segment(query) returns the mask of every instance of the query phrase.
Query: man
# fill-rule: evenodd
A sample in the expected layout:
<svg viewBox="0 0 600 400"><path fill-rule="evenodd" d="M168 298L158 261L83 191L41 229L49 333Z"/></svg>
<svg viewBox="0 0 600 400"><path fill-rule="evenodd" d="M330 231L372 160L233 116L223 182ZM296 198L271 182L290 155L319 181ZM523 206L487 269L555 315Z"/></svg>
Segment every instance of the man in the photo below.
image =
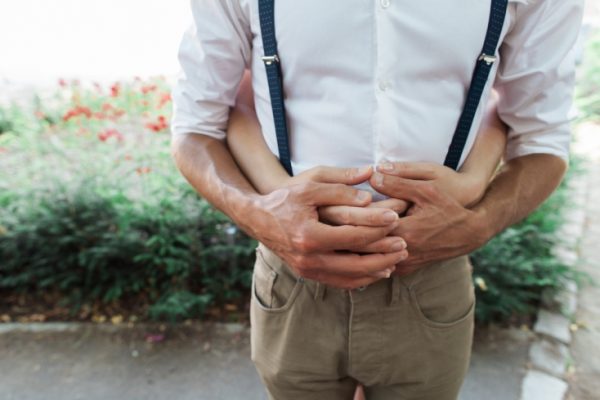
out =
<svg viewBox="0 0 600 400"><path fill-rule="evenodd" d="M178 167L198 192L262 243L253 281L253 358L272 399L343 399L351 397L356 380L365 384L368 399L455 399L468 364L473 304L465 255L479 247L503 229L527 216L556 188L566 169L570 132L568 120L574 76L572 46L577 36L582 12L581 0L510 0L493 84L499 95L498 113L510 129L504 164L481 201L470 209L450 198L427 180L411 180L406 161L442 162L463 104L487 26L491 4L485 1L461 0L457 2L380 0L276 1L276 26L290 129L293 169L297 174L322 165L341 167L381 163L376 171L328 170L305 181L259 195L239 169L224 141L229 112L246 66L252 69L257 111L268 146L276 153L275 135L264 68L257 0L192 0L195 24L183 39L180 55L183 73L174 93L173 150ZM372 226L351 223L372 201L372 196L349 185L367 179L377 193L412 203L409 215L386 225ZM345 225L335 227L319 222L319 208L337 205L351 208ZM357 251L386 238L391 233L407 241L409 255L388 248L374 252ZM391 279L380 279L392 265L396 275ZM380 209L369 208L373 220L382 216ZM484 103L492 87L491 81L485 90ZM474 126L482 120L481 106ZM471 137L466 145L469 151L475 138Z"/></svg>

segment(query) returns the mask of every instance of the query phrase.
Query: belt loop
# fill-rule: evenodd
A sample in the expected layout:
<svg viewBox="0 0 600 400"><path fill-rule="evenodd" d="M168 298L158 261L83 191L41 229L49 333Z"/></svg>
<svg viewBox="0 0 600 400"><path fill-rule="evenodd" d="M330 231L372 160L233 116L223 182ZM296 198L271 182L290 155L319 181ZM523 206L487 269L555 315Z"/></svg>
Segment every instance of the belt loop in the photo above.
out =
<svg viewBox="0 0 600 400"><path fill-rule="evenodd" d="M401 293L401 284L399 275L395 275L391 278L390 297L389 305L391 306L395 305L399 302Z"/></svg>
<svg viewBox="0 0 600 400"><path fill-rule="evenodd" d="M320 282L316 282L316 287L315 291L314 298L315 301L319 300L322 295L321 292L323 288L322 289L322 285Z"/></svg>
<svg viewBox="0 0 600 400"><path fill-rule="evenodd" d="M315 301L319 300L324 301L325 299L326 289L327 289L326 285L316 281L316 285L314 297Z"/></svg>

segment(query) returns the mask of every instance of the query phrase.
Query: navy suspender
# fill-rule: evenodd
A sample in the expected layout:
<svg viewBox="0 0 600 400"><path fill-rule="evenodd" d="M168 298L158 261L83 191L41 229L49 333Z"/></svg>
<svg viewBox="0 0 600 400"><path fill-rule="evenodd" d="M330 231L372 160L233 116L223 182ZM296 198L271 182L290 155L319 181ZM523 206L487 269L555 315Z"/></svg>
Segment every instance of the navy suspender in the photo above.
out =
<svg viewBox="0 0 600 400"><path fill-rule="evenodd" d="M279 158L281 163L289 175L293 175L291 163L288 131L285 111L283 91L283 85L280 66L280 62L277 51L277 44L275 31L274 0L259 0L259 13L264 51L264 55L263 60L265 64L271 100L279 153Z"/></svg>
<svg viewBox="0 0 600 400"><path fill-rule="evenodd" d="M477 61L471 85L467 94L466 101L444 163L448 168L457 169L487 82L489 78L500 42L500 38L507 12L508 0L492 0L491 10L487 33L482 52ZM283 85L275 31L274 0L259 0L259 13L264 52L263 62L265 62L279 152L279 160L289 175L293 175L291 164L289 138L284 104Z"/></svg>
<svg viewBox="0 0 600 400"><path fill-rule="evenodd" d="M465 104L445 160L444 165L455 170L457 169L479 105L487 82L489 78L493 65L496 60L496 54L507 11L508 0L492 0L490 18L487 32L482 52L477 62L474 73L471 85L467 95Z"/></svg>

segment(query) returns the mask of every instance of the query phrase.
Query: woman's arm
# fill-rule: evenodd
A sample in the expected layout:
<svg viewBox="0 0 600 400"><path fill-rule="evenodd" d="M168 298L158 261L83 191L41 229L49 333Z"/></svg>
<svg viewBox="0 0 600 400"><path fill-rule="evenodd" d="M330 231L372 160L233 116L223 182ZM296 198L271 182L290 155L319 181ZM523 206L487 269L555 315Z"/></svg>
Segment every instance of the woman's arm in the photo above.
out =
<svg viewBox="0 0 600 400"><path fill-rule="evenodd" d="M242 171L258 192L265 194L283 186L289 182L290 177L280 164L278 159L270 150L265 142L255 110L250 72L246 71L240 87L235 107L231 110L227 135L227 143L231 152Z"/></svg>
<svg viewBox="0 0 600 400"><path fill-rule="evenodd" d="M476 204L483 195L488 184L497 169L506 145L506 128L498 116L496 110L497 97L495 93L490 100L481 128L472 150L458 173L448 168L432 163L404 163L405 169L403 176L410 179L431 180L445 192L466 206ZM259 192L268 193L291 182L298 177L289 177L275 156L271 152L264 140L259 122L255 113L250 73L247 71L242 82L235 107L231 111L227 137L228 145L242 171Z"/></svg>

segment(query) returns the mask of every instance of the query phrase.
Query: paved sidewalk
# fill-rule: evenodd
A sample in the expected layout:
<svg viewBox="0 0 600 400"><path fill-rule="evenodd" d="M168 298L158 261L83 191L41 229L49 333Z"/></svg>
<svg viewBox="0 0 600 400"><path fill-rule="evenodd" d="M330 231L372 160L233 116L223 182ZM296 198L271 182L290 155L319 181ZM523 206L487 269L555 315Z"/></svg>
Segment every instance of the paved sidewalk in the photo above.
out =
<svg viewBox="0 0 600 400"><path fill-rule="evenodd" d="M598 244L600 240L600 188L600 126L588 125L580 129L576 146L576 150L589 160L587 175L589 180L589 192L586 209L587 217L587 224L580 249L580 261L578 269L587 273L595 281L595 285L586 285L580 290L579 299L579 309L576 315L576 322L582 326L574 335L571 351L573 359L573 373L570 380L571 390L567 397L568 400L596 400L600 398L600 270L599 266L600 250Z"/></svg>
<svg viewBox="0 0 600 400"><path fill-rule="evenodd" d="M182 328L166 332L166 339L158 343L149 343L162 338L155 331L137 328L109 332L90 325L74 332L30 333L17 332L0 334L0 400L161 400L166 399L189 400L264 400L266 397L249 357L249 343L247 330L228 329L209 327L200 330ZM488 330L477 334L470 374L465 384L461 400L517 400L526 362L529 336L526 332L518 331Z"/></svg>

